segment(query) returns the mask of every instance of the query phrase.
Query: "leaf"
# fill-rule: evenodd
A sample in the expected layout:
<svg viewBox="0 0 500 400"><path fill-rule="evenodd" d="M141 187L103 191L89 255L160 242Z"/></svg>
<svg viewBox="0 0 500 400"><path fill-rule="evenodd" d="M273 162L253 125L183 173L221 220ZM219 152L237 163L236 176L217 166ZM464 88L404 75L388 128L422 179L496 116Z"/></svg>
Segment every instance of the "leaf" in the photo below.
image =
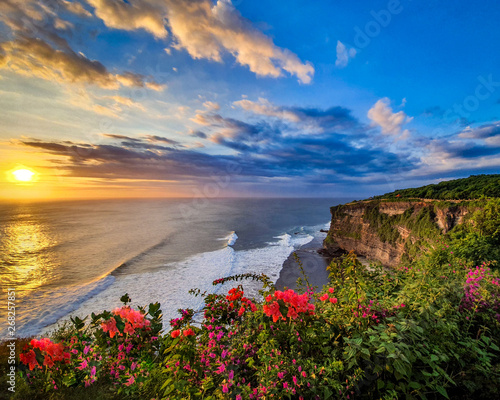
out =
<svg viewBox="0 0 500 400"><path fill-rule="evenodd" d="M409 387L414 389L418 389L417 390L421 388L423 386L420 383L413 381L409 383Z"/></svg>
<svg viewBox="0 0 500 400"><path fill-rule="evenodd" d="M72 374L70 375L68 375L63 378L63 381L62 381L65 386L69 387L77 383L77 381L74 375Z"/></svg>
<svg viewBox="0 0 500 400"><path fill-rule="evenodd" d="M441 386L437 386L436 388L439 393L446 398L449 399L449 397L445 388Z"/></svg>
<svg viewBox="0 0 500 400"><path fill-rule="evenodd" d="M126 305L126 304L131 302L131 300L129 296L128 297L128 293L127 293L121 297L120 300L122 302Z"/></svg>

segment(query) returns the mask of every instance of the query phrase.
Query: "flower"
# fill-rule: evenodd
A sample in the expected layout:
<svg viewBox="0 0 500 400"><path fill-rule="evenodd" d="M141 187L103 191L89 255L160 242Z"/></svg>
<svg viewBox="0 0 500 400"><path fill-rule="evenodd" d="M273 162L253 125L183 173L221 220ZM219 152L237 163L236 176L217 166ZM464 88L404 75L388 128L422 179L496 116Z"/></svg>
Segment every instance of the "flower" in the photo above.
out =
<svg viewBox="0 0 500 400"><path fill-rule="evenodd" d="M175 330L171 332L171 337L173 338L177 338L180 334L181 333L180 330Z"/></svg>
<svg viewBox="0 0 500 400"><path fill-rule="evenodd" d="M329 300L332 304L336 304L338 300L336 299L338 298L330 298Z"/></svg>
<svg viewBox="0 0 500 400"><path fill-rule="evenodd" d="M29 365L29 369L32 370L37 366L40 367L36 359L36 355L34 351L30 350L26 353L21 353L20 356L20 361L26 365Z"/></svg>
<svg viewBox="0 0 500 400"><path fill-rule="evenodd" d="M324 295L320 297L321 302L322 301L326 301L329 297L328 294L324 294Z"/></svg>
<svg viewBox="0 0 500 400"><path fill-rule="evenodd" d="M132 385L135 381L135 380L134 376L130 376L130 377L125 384L127 386L128 386Z"/></svg>
<svg viewBox="0 0 500 400"><path fill-rule="evenodd" d="M332 295L334 292L334 288L329 288L328 290Z"/></svg>
<svg viewBox="0 0 500 400"><path fill-rule="evenodd" d="M194 335L194 331L190 328L187 329L186 328L183 332L183 335L187 337L187 336L191 336Z"/></svg>

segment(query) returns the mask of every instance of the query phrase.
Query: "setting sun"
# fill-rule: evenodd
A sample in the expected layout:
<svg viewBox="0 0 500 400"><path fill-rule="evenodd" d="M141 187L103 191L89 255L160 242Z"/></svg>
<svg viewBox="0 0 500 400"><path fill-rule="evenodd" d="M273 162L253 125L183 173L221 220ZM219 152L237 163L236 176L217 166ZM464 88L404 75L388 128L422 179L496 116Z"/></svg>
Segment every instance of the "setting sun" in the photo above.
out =
<svg viewBox="0 0 500 400"><path fill-rule="evenodd" d="M25 182L32 182L34 177L36 173L28 169L18 169L11 172L14 177L16 181Z"/></svg>

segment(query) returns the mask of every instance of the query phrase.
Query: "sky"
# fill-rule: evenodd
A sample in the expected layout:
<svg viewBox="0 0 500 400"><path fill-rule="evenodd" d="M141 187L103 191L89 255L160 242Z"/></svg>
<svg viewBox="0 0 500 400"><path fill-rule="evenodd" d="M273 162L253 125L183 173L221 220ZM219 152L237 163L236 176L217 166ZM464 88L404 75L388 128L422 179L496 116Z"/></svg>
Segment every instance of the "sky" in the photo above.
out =
<svg viewBox="0 0 500 400"><path fill-rule="evenodd" d="M271 2L240 0L2 0L0 8L0 199L60 199L144 197L365 197L444 180L500 172L500 5L494 1L415 1L275 0ZM34 174L30 182L16 181L13 171L26 168Z"/></svg>

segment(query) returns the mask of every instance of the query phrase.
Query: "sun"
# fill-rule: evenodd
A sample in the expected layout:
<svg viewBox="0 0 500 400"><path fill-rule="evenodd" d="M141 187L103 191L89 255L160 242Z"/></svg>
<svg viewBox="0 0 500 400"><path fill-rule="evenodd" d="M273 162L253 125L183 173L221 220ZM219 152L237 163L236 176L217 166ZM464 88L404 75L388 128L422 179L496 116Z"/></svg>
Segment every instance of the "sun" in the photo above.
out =
<svg viewBox="0 0 500 400"><path fill-rule="evenodd" d="M29 169L25 168L19 168L12 171L11 170L11 174L12 176L14 181L23 182L25 183L33 181L36 175L37 174L33 171Z"/></svg>

